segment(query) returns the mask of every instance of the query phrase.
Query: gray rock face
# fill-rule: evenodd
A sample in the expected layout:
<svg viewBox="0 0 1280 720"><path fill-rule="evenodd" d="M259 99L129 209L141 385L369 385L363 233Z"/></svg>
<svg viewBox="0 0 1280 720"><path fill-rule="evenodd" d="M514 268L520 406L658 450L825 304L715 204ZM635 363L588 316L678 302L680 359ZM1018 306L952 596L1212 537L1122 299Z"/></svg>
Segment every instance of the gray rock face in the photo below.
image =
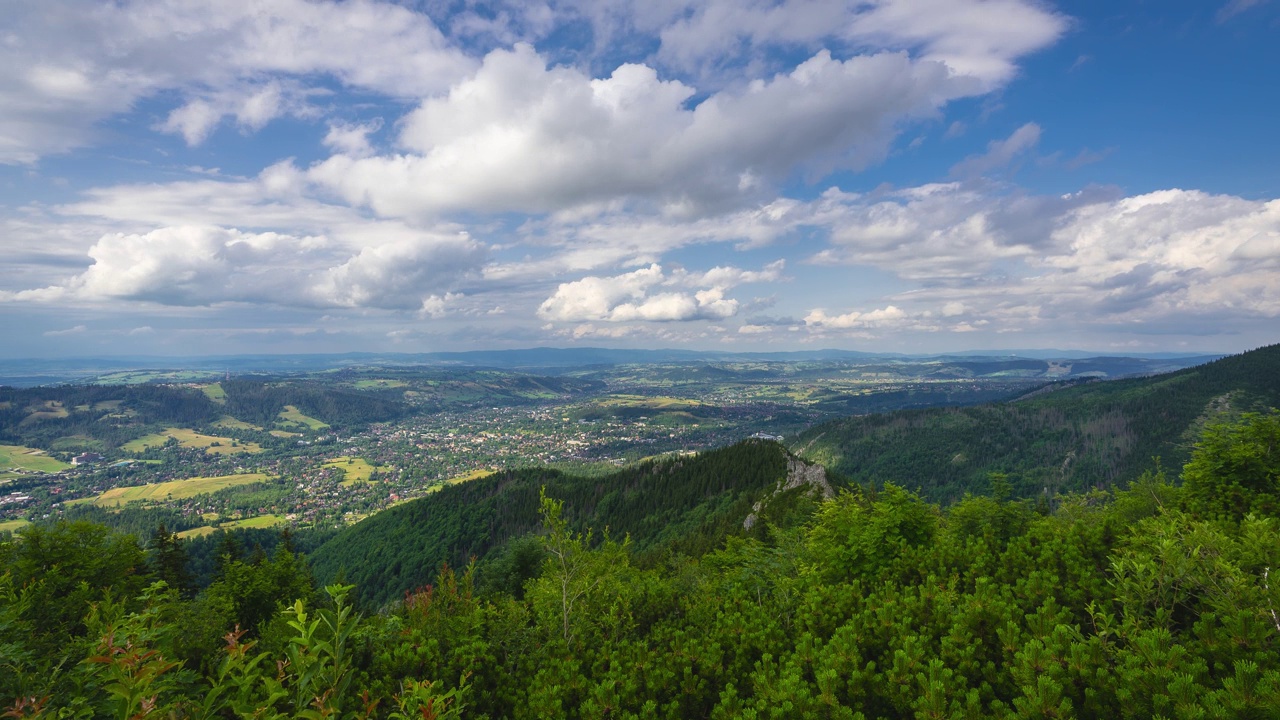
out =
<svg viewBox="0 0 1280 720"><path fill-rule="evenodd" d="M807 492L811 497L819 496L823 499L828 499L834 496L835 492L827 479L825 468L820 465L811 465L793 457L788 459L788 469L787 476L779 482L776 488L770 495L753 505L753 511L743 521L744 529L750 530L758 520L758 514L770 499L784 492L809 485Z"/></svg>

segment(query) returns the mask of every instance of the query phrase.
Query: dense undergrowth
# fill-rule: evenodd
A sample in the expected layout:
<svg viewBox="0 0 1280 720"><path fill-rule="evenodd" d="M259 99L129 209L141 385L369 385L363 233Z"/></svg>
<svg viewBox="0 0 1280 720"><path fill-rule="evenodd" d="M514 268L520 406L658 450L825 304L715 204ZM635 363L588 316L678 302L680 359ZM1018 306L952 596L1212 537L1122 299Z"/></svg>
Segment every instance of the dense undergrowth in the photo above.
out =
<svg viewBox="0 0 1280 720"><path fill-rule="evenodd" d="M877 491L847 491L757 538L734 538L699 556L672 554L655 563L636 563L626 537L592 537L572 530L561 501L543 495L539 543L508 552L536 570L517 590L480 591L471 570L442 568L435 582L380 608L355 611L341 582L317 593L305 562L284 542L270 556L224 553L212 585L195 595L188 589L180 542L162 533L144 551L133 538L87 523L34 528L0 545L0 690L10 717L164 717L859 718L1274 718L1280 716L1280 617L1280 524L1280 416L1271 411L1207 427L1176 483L1156 467L1124 490L1057 497L1051 504L1008 499L1008 482L995 478L990 496L970 496L944 509L890 484Z"/></svg>

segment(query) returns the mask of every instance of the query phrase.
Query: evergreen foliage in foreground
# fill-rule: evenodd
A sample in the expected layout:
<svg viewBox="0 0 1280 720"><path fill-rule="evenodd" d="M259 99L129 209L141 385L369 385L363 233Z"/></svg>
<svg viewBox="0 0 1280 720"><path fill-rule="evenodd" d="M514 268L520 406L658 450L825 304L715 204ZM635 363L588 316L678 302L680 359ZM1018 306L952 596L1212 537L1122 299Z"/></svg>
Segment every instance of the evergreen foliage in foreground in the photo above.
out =
<svg viewBox="0 0 1280 720"><path fill-rule="evenodd" d="M0 694L11 717L222 718L503 718L1274 718L1280 716L1280 588L1270 575L1280 567L1280 521L1275 512L1280 421L1274 412L1208 428L1176 487L1154 471L1124 490L1063 497L1052 513L1025 502L971 496L945 510L890 484L877 493L843 492L791 527L776 526L763 538L735 538L699 557L670 556L662 565L638 566L626 537L600 539L574 529L564 500L540 497L542 564L521 595L476 593L470 573L443 568L433 583L382 613L361 618L346 600L350 588L336 584L316 598L305 567L283 542L271 557L225 558L214 584L190 601L159 583L133 539L87 523L35 529L0 547ZM152 551L152 567L167 568L173 547Z"/></svg>

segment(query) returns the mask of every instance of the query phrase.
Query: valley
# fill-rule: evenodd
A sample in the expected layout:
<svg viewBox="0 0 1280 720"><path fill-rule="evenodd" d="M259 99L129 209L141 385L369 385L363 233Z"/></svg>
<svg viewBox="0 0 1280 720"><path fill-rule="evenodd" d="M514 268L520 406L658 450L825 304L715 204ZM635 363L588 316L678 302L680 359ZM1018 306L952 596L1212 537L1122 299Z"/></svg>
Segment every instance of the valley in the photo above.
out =
<svg viewBox="0 0 1280 720"><path fill-rule="evenodd" d="M1 487L0 522L75 518L83 503L163 509L177 514L177 530L239 526L258 516L296 529L341 527L458 481L513 468L540 466L596 477L650 458L722 447L758 433L787 439L826 419L915 408L964 406L1010 398L1052 383L1092 381L1098 377L1164 371L1204 359L1095 358L1070 360L966 357L714 357L674 362L608 364L592 353L534 357L512 353L506 359L550 364L513 368L428 365L338 365L285 374L199 375L197 371L115 371L82 379L92 383L0 389L0 439L15 443ZM251 479L225 485L200 482L221 476ZM179 493L142 491L174 483L186 488ZM97 458L72 468L75 457Z"/></svg>

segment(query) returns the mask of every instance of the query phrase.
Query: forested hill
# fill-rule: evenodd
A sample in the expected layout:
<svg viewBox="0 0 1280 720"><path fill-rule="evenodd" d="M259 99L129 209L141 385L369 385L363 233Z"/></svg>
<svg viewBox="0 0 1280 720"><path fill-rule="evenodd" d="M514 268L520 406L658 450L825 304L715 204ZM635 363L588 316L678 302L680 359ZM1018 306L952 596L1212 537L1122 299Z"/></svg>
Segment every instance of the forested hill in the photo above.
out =
<svg viewBox="0 0 1280 720"><path fill-rule="evenodd" d="M321 385L314 386L303 383L271 383L253 379L236 379L221 383L225 396L225 411L238 419L257 424L270 425L287 406L294 406L310 417L315 417L331 425L356 425L393 419L408 413L408 407L400 402L364 392L347 391Z"/></svg>
<svg viewBox="0 0 1280 720"><path fill-rule="evenodd" d="M1125 483L1153 465L1153 458L1161 458L1166 467L1180 467L1189 455L1191 440L1206 421L1231 418L1242 412L1280 406L1280 345L1273 345L1196 367L1154 377L1049 387L1018 400L965 408L934 408L846 418L818 425L795 438L790 445L794 453L862 483L896 482L939 502L955 501L968 492L989 492L992 473L1004 473L1015 494L1026 497Z"/></svg>
<svg viewBox="0 0 1280 720"><path fill-rule="evenodd" d="M593 528L598 539L606 529L615 541L630 536L632 550L642 557L671 549L696 556L717 547L729 534L747 534L743 524L756 502L775 492L795 461L775 442L751 440L702 454L646 462L604 477L579 477L544 468L512 470L444 488L438 493L386 510L347 529L315 551L310 561L321 582L339 576L356 585L363 601L374 607L430 582L443 562L462 567L472 558L482 559L508 542L539 530L539 492L544 486L548 496L564 501L568 523L582 530ZM769 501L768 511L778 515L793 506L804 487ZM522 577L511 582L518 588ZM759 534L764 523L754 526Z"/></svg>

